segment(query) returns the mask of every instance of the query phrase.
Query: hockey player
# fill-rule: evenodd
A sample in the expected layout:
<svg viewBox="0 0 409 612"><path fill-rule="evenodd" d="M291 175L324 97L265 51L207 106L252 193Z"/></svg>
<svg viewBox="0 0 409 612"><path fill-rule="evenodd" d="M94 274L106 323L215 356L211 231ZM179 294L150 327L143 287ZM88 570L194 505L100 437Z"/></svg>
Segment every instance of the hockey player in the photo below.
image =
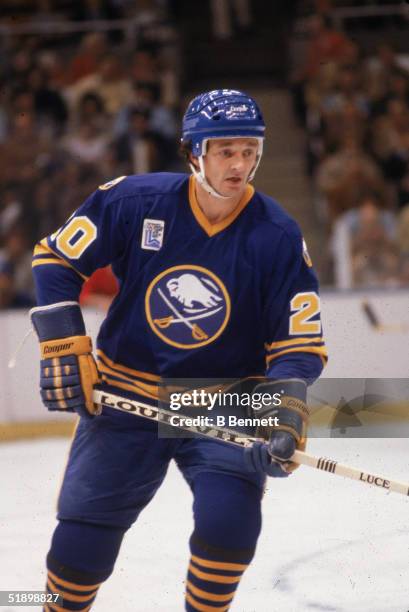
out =
<svg viewBox="0 0 409 612"><path fill-rule="evenodd" d="M261 501L266 476L288 476L295 466L289 460L295 449L305 447L307 411L305 405L306 381L319 377L326 357L321 327L317 280L298 226L275 201L250 186L262 155L265 125L256 101L241 91L217 90L197 96L190 104L183 119L182 148L193 173L120 177L99 187L58 231L36 245L33 261L38 303L30 315L41 345L41 396L48 410L76 411L81 417L73 440L58 503L58 520L47 559L48 591L63 593L64 605L45 609L89 610L101 583L111 575L123 536L162 484L170 459L174 459L194 494L194 530L190 540L191 557L186 583L185 606L188 611L228 610L242 575L253 557L261 525ZM154 423L105 407L99 415L91 394L95 387L155 404L161 378L245 378L251 376L263 377L262 388L273 395L279 388L282 402L278 410L279 427L268 430L266 442L245 450L203 438L160 439ZM111 264L120 287L98 334L95 360L77 301L83 281L96 269Z"/></svg>

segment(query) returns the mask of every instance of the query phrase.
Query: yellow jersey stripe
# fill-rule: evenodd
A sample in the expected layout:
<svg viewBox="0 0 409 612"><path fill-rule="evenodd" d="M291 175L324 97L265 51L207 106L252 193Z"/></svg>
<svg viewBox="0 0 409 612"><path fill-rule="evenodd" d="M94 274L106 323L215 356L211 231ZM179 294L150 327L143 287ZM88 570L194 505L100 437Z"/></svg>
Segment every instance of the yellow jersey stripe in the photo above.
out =
<svg viewBox="0 0 409 612"><path fill-rule="evenodd" d="M58 587L50 578L48 578L47 587L50 592L56 592L62 595L63 599L66 599L70 601L77 602L82 602L93 603L88 600L95 598L98 588L89 594L87 595L75 595Z"/></svg>
<svg viewBox="0 0 409 612"><path fill-rule="evenodd" d="M225 594L216 594L200 589L188 580L187 581L187 588L192 594L197 596L203 599L208 599L209 601L224 602L230 602L233 598L235 594L235 591Z"/></svg>
<svg viewBox="0 0 409 612"><path fill-rule="evenodd" d="M105 375L103 375L102 380L108 384L118 388L130 391L151 399L158 400L158 394L154 395L147 392L140 387L136 384L126 384L116 380L112 379Z"/></svg>
<svg viewBox="0 0 409 612"><path fill-rule="evenodd" d="M48 244L47 246L41 242L40 242L36 244L34 248L34 255L45 255L50 253L50 249L48 248Z"/></svg>
<svg viewBox="0 0 409 612"><path fill-rule="evenodd" d="M243 571L248 568L248 564L229 563L223 562L219 562L203 559L197 556L192 554L191 558L195 563L207 568L227 570L234 571Z"/></svg>
<svg viewBox="0 0 409 612"><path fill-rule="evenodd" d="M192 607L201 612L213 612L217 611L221 612L225 612L229 609L230 605L219 607L203 604L197 601L193 596L186 592L186 600Z"/></svg>
<svg viewBox="0 0 409 612"><path fill-rule="evenodd" d="M61 257L61 255L53 250L48 244L46 237L40 241L39 245L42 247L41 254L50 253L56 256L59 260L63 262L85 280L88 280L89 277L85 275L80 272L68 261ZM34 251L34 255L37 255L36 251ZM35 262L40 260L34 260ZM34 263L33 266L34 268ZM65 264L60 264L63 265Z"/></svg>
<svg viewBox="0 0 409 612"><path fill-rule="evenodd" d="M116 363L109 358L101 349L97 349L96 353L105 361L108 366L115 370L125 373L151 381L155 382L159 382L161 378L160 376L153 374L144 372Z"/></svg>
<svg viewBox="0 0 409 612"><path fill-rule="evenodd" d="M220 583L227 584L233 584L237 583L241 580L241 576L227 576L215 574L211 574L201 571L197 568L190 562L188 570L197 577L207 581Z"/></svg>
<svg viewBox="0 0 409 612"><path fill-rule="evenodd" d="M40 265L59 265L68 268L72 268L65 260L48 258L41 258L32 261L32 268L36 267Z"/></svg>
<svg viewBox="0 0 409 612"><path fill-rule="evenodd" d="M102 582L90 585L82 585L67 581L60 578L52 572L53 571L48 570L48 577L52 579L55 582L64 587L81 592L87 591L91 591L97 589L102 583Z"/></svg>
<svg viewBox="0 0 409 612"><path fill-rule="evenodd" d="M308 344L315 343L324 342L322 335L317 337L301 337L282 341L274 342L270 344L265 343L265 349L269 351L273 349L276 349L297 344Z"/></svg>
<svg viewBox="0 0 409 612"><path fill-rule="evenodd" d="M304 346L306 347L290 348L266 357L267 364L273 360L285 354L294 352L309 353L317 354L318 355L326 360L328 359L328 355L327 350L325 346L319 347L312 347Z"/></svg>
<svg viewBox="0 0 409 612"><path fill-rule="evenodd" d="M147 392L156 396L158 396L158 385L153 385L142 382L143 381L133 379L106 366L102 361L98 361L97 364L98 370L102 373L117 377L120 381L136 385L140 388L144 389Z"/></svg>

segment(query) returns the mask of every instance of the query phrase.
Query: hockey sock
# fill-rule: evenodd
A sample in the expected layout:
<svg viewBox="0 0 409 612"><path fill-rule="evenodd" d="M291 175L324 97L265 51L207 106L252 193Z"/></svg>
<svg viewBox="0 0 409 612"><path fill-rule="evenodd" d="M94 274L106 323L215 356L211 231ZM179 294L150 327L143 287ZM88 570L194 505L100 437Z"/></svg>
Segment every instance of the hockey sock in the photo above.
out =
<svg viewBox="0 0 409 612"><path fill-rule="evenodd" d="M97 594L99 587L108 576L102 574L89 574L85 572L79 572L55 562L48 555L47 562L48 567L47 578L47 593L51 594L51 601L43 607L45 612L58 612L67 610L84 612L90 610ZM62 596L62 602L53 603L55 594ZM50 570L51 565L55 571Z"/></svg>
<svg viewBox="0 0 409 612"><path fill-rule="evenodd" d="M248 566L253 556L253 551L229 551L225 549L213 548L200 541L194 534L190 541L191 555L186 584L186 600L185 605L188 612L204 611L216 611L223 612L228 611L243 573Z"/></svg>
<svg viewBox="0 0 409 612"><path fill-rule="evenodd" d="M51 602L43 608L48 612L68 610L82 612L90 609L97 594L99 586L107 579L112 572L124 533L124 529L69 521L61 521L54 532L51 548L47 558L47 592L61 594L64 603L59 602L54 604Z"/></svg>
<svg viewBox="0 0 409 612"><path fill-rule="evenodd" d="M224 612L229 609L242 576L254 556L256 542L261 528L260 507L261 491L252 484L238 478L222 474L211 473L198 475L194 485L194 496L195 530L190 540L191 557L187 575L185 608L189 612L208 612L215 611Z"/></svg>

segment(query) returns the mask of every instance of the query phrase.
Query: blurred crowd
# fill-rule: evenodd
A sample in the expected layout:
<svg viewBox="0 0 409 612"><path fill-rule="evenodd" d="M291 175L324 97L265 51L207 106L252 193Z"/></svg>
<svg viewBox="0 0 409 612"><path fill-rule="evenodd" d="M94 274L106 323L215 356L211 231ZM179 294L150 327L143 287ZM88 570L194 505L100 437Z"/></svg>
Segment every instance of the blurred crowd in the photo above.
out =
<svg viewBox="0 0 409 612"><path fill-rule="evenodd" d="M55 35L6 36L2 38L0 68L0 269L0 308L29 306L34 304L34 291L30 268L30 254L34 243L58 228L97 186L121 175L157 171L170 171L182 168L177 153L176 118L179 112L177 39L171 25L162 22L156 26L145 12L142 20L145 25L131 41L122 31ZM83 2L80 15L69 16L69 19L86 20L130 17L125 10L112 15L108 8L117 6L115 2ZM57 18L56 14L47 12L50 2L40 2L42 9L30 23L40 20L42 25Z"/></svg>
<svg viewBox="0 0 409 612"><path fill-rule="evenodd" d="M57 229L97 186L121 175L157 171L184 171L184 165L177 155L178 128L180 109L180 58L178 37L170 16L176 14L178 3L170 0L85 0L81 2L38 0L36 13L26 0L8 0L1 4L0 28L5 28L0 41L0 309L34 305L34 290L30 267L32 244ZM291 82L295 113L306 134L306 165L314 183L317 210L326 229L328 253L322 279L343 288L364 287L400 287L409 285L409 59L380 38L377 49L368 53L357 41L333 25L331 0L314 0L315 13L305 20L304 46L294 66ZM117 284L108 269L99 273L82 295L84 303L106 308ZM248 3L243 3L235 21L246 31L250 14ZM11 33L15 26L27 26L25 33ZM117 24L114 29L104 30L100 23ZM214 14L218 2L208 3ZM65 27L80 24L86 22L88 27ZM234 5L226 1L223 10Z"/></svg>
<svg viewBox="0 0 409 612"><path fill-rule="evenodd" d="M317 209L327 229L329 251L327 276L340 288L365 287L396 287L409 285L409 56L397 53L391 44L382 41L382 33L377 48L373 53L364 53L358 42L334 26L329 10L308 17L305 51L292 76L292 89L295 112L307 135L307 167L315 187Z"/></svg>

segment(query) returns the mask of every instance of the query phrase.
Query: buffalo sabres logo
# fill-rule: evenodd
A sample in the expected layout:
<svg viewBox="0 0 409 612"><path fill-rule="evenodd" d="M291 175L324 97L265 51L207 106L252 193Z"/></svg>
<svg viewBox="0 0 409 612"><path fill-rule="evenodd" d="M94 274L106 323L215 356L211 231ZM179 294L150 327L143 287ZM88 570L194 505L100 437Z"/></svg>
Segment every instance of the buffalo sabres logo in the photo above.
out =
<svg viewBox="0 0 409 612"><path fill-rule="evenodd" d="M180 265L168 269L157 276L150 284L146 293L145 302L146 316L152 330L166 343L179 348L187 349L196 348L211 343L222 333L226 326L230 315L230 299L226 289L220 279L207 269L194 265Z"/></svg>

